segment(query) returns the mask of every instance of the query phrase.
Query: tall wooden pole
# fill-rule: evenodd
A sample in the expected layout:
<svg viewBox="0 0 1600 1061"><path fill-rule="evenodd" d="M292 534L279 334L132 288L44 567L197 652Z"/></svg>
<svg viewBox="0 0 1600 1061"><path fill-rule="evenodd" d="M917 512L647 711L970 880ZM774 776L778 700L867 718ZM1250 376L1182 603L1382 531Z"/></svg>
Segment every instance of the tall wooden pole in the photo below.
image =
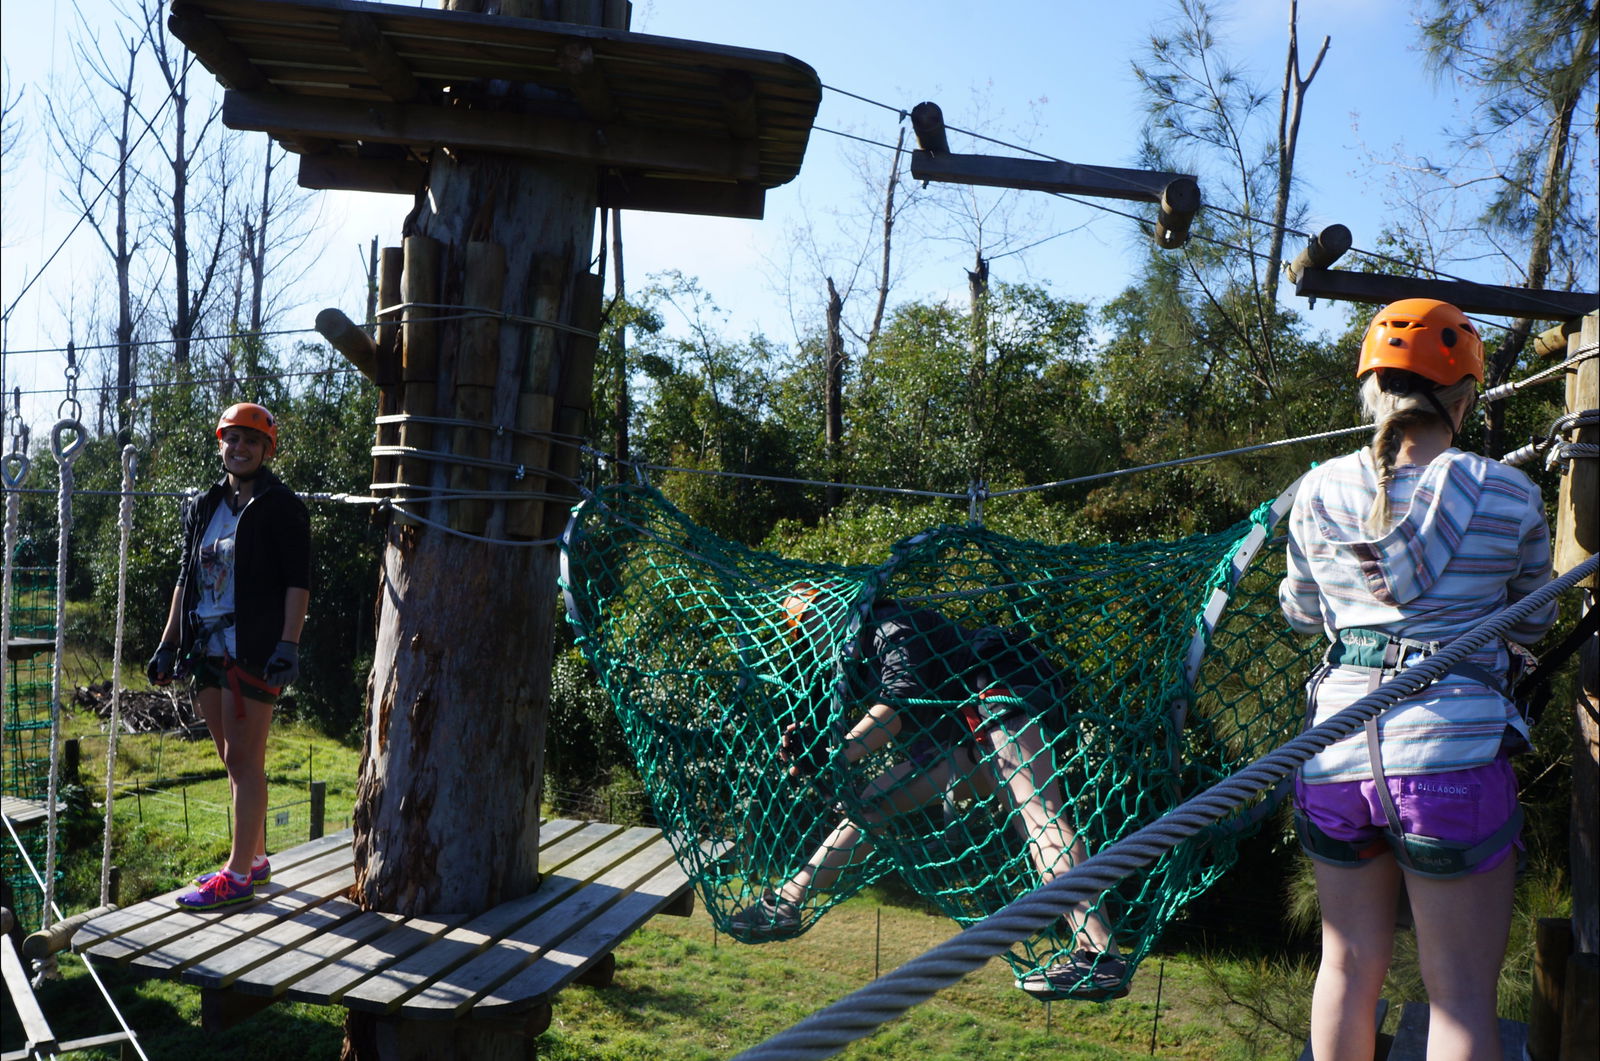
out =
<svg viewBox="0 0 1600 1061"><path fill-rule="evenodd" d="M428 514L429 526L397 519L390 527L384 554L380 607L354 831L357 895L366 908L397 913L478 913L538 887L539 817L556 583L556 549L519 543L542 538L563 507L530 499L486 507L439 503L407 506ZM596 174L586 165L436 151L421 204L406 233L401 413L456 422L413 422L402 426L400 473L412 497L438 497L452 489L527 490L553 458L548 438L529 434L573 423L562 407L590 381L573 377L585 340L543 324L473 314L483 309L560 324L592 327L599 314L599 287L588 272L596 207ZM472 1058L490 1060L530 1056L536 1013L518 1034L462 1022L406 1023L352 1011L346 1026L345 1059ZM622 5L528 0L444 3L444 7L594 24ZM523 466L522 475L455 464L429 450ZM518 432L496 433L460 422L516 425Z"/></svg>
<svg viewBox="0 0 1600 1061"><path fill-rule="evenodd" d="M1574 950L1580 953L1600 953L1600 820L1600 688L1595 641L1592 637L1581 651L1573 769L1573 806L1571 832ZM1600 550L1600 492L1597 488L1600 466L1594 459L1575 458L1561 483L1554 563L1559 571L1567 569ZM1600 339L1600 313L1584 316L1581 329L1569 337L1569 357L1583 351L1590 353L1567 378L1566 411L1572 413L1600 408L1600 361L1593 354ZM1600 439L1600 430L1592 426L1579 430L1575 441L1593 444ZM1591 579L1584 588L1583 612L1595 607L1596 580Z"/></svg>

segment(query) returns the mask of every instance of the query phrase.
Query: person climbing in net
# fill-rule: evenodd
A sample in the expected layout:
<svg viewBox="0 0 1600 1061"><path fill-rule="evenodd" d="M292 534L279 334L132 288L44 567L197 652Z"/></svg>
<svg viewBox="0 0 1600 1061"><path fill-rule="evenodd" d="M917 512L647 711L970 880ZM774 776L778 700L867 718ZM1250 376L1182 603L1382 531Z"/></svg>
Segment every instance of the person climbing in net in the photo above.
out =
<svg viewBox="0 0 1600 1061"><path fill-rule="evenodd" d="M1047 882L1088 856L1084 844L1067 822L1045 719L1061 692L1057 674L1044 655L991 626L972 632L937 611L880 598L842 652L852 698L868 707L834 748L796 722L784 729L779 755L793 775L821 775L820 767L835 757L850 765L887 750L899 760L872 778L858 794L861 822L843 817L797 873L731 917L730 932L750 941L792 937L802 931L802 908L809 892L827 891L845 870L865 863L875 850L867 832L953 796L957 801L992 801L1002 791L1011 804L1008 822L1022 837L1039 882ZM1018 987L1036 997L1106 1000L1127 995L1127 969L1103 916L1088 904L1079 904L1066 918L1075 947L1070 955L1019 979ZM845 610L842 587L801 583L790 588L782 603L781 623L796 653L829 651Z"/></svg>

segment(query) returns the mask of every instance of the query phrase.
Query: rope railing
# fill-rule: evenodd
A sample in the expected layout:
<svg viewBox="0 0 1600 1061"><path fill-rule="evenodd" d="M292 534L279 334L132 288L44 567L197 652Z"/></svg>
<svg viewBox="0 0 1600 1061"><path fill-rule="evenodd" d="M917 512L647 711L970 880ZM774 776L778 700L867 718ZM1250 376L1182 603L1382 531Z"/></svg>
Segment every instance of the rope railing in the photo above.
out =
<svg viewBox="0 0 1600 1061"><path fill-rule="evenodd" d="M1423 689L1494 637L1600 569L1600 557L1592 556L1535 592L1500 611L1419 664L1405 670L1341 712L1190 799L1147 826L1114 843L982 921L736 1057L748 1061L806 1061L828 1057L958 981L1016 943L1150 863L1164 853L1268 791L1323 748L1351 734L1399 700Z"/></svg>

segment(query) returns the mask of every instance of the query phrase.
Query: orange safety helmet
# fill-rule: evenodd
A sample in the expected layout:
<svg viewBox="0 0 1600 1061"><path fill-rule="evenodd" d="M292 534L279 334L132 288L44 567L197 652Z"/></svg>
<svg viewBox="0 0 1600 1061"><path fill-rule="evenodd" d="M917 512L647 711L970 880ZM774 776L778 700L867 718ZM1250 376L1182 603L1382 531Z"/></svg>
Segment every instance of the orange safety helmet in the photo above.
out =
<svg viewBox="0 0 1600 1061"><path fill-rule="evenodd" d="M813 609L820 594L819 587L806 583L798 583L791 587L783 603L783 612L782 619L786 628L786 632L792 638L799 633L804 616Z"/></svg>
<svg viewBox="0 0 1600 1061"><path fill-rule="evenodd" d="M1356 373L1358 380L1372 370L1392 369L1409 371L1443 386L1450 386L1470 375L1481 383L1484 379L1483 344L1476 327L1460 309L1446 302L1425 298L1412 298L1397 301L1385 307L1375 315L1363 339Z"/></svg>
<svg viewBox="0 0 1600 1061"><path fill-rule="evenodd" d="M227 427L240 427L255 430L266 436L268 440L266 457L270 458L275 454L277 447L277 430L274 416L265 408L257 403L241 402L233 405L224 411L218 423L215 434L219 440Z"/></svg>

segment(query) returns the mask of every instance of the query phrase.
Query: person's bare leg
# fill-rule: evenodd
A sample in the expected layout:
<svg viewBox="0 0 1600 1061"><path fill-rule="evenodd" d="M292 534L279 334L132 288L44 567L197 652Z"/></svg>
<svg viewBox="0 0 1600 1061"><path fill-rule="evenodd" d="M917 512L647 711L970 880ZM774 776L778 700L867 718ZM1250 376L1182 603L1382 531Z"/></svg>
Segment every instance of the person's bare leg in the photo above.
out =
<svg viewBox="0 0 1600 1061"><path fill-rule="evenodd" d="M1394 857L1385 852L1359 867L1339 867L1313 862L1322 914L1322 957L1312 1001L1311 1044L1316 1061L1371 1061L1376 1043L1376 1007L1392 956L1395 913L1401 876Z"/></svg>
<svg viewBox="0 0 1600 1061"><path fill-rule="evenodd" d="M273 706L244 697L244 717L240 718L233 708L231 694L222 697L221 723L224 734L223 757L230 781L234 821L234 835L227 868L236 874L249 876L254 857L265 853L265 816L269 799L264 765Z"/></svg>
<svg viewBox="0 0 1600 1061"><path fill-rule="evenodd" d="M1515 857L1508 857L1488 872L1447 880L1431 879L1408 873L1405 878L1414 918L1421 971L1429 1000L1428 1060L1435 1061L1499 1061L1501 1054L1497 1014L1498 977L1505 953L1513 909Z"/></svg>
<svg viewBox="0 0 1600 1061"><path fill-rule="evenodd" d="M993 751L986 761L1008 792L1017 814L1013 819L1023 837L1041 882L1047 882L1087 857L1086 847L1065 821L1065 804L1055 776L1055 758L1037 721L1029 720L1026 724L999 726L988 738ZM1097 905L1085 902L1074 908L1067 916L1076 936L1088 942L1088 948L1100 953L1117 953L1112 933Z"/></svg>

